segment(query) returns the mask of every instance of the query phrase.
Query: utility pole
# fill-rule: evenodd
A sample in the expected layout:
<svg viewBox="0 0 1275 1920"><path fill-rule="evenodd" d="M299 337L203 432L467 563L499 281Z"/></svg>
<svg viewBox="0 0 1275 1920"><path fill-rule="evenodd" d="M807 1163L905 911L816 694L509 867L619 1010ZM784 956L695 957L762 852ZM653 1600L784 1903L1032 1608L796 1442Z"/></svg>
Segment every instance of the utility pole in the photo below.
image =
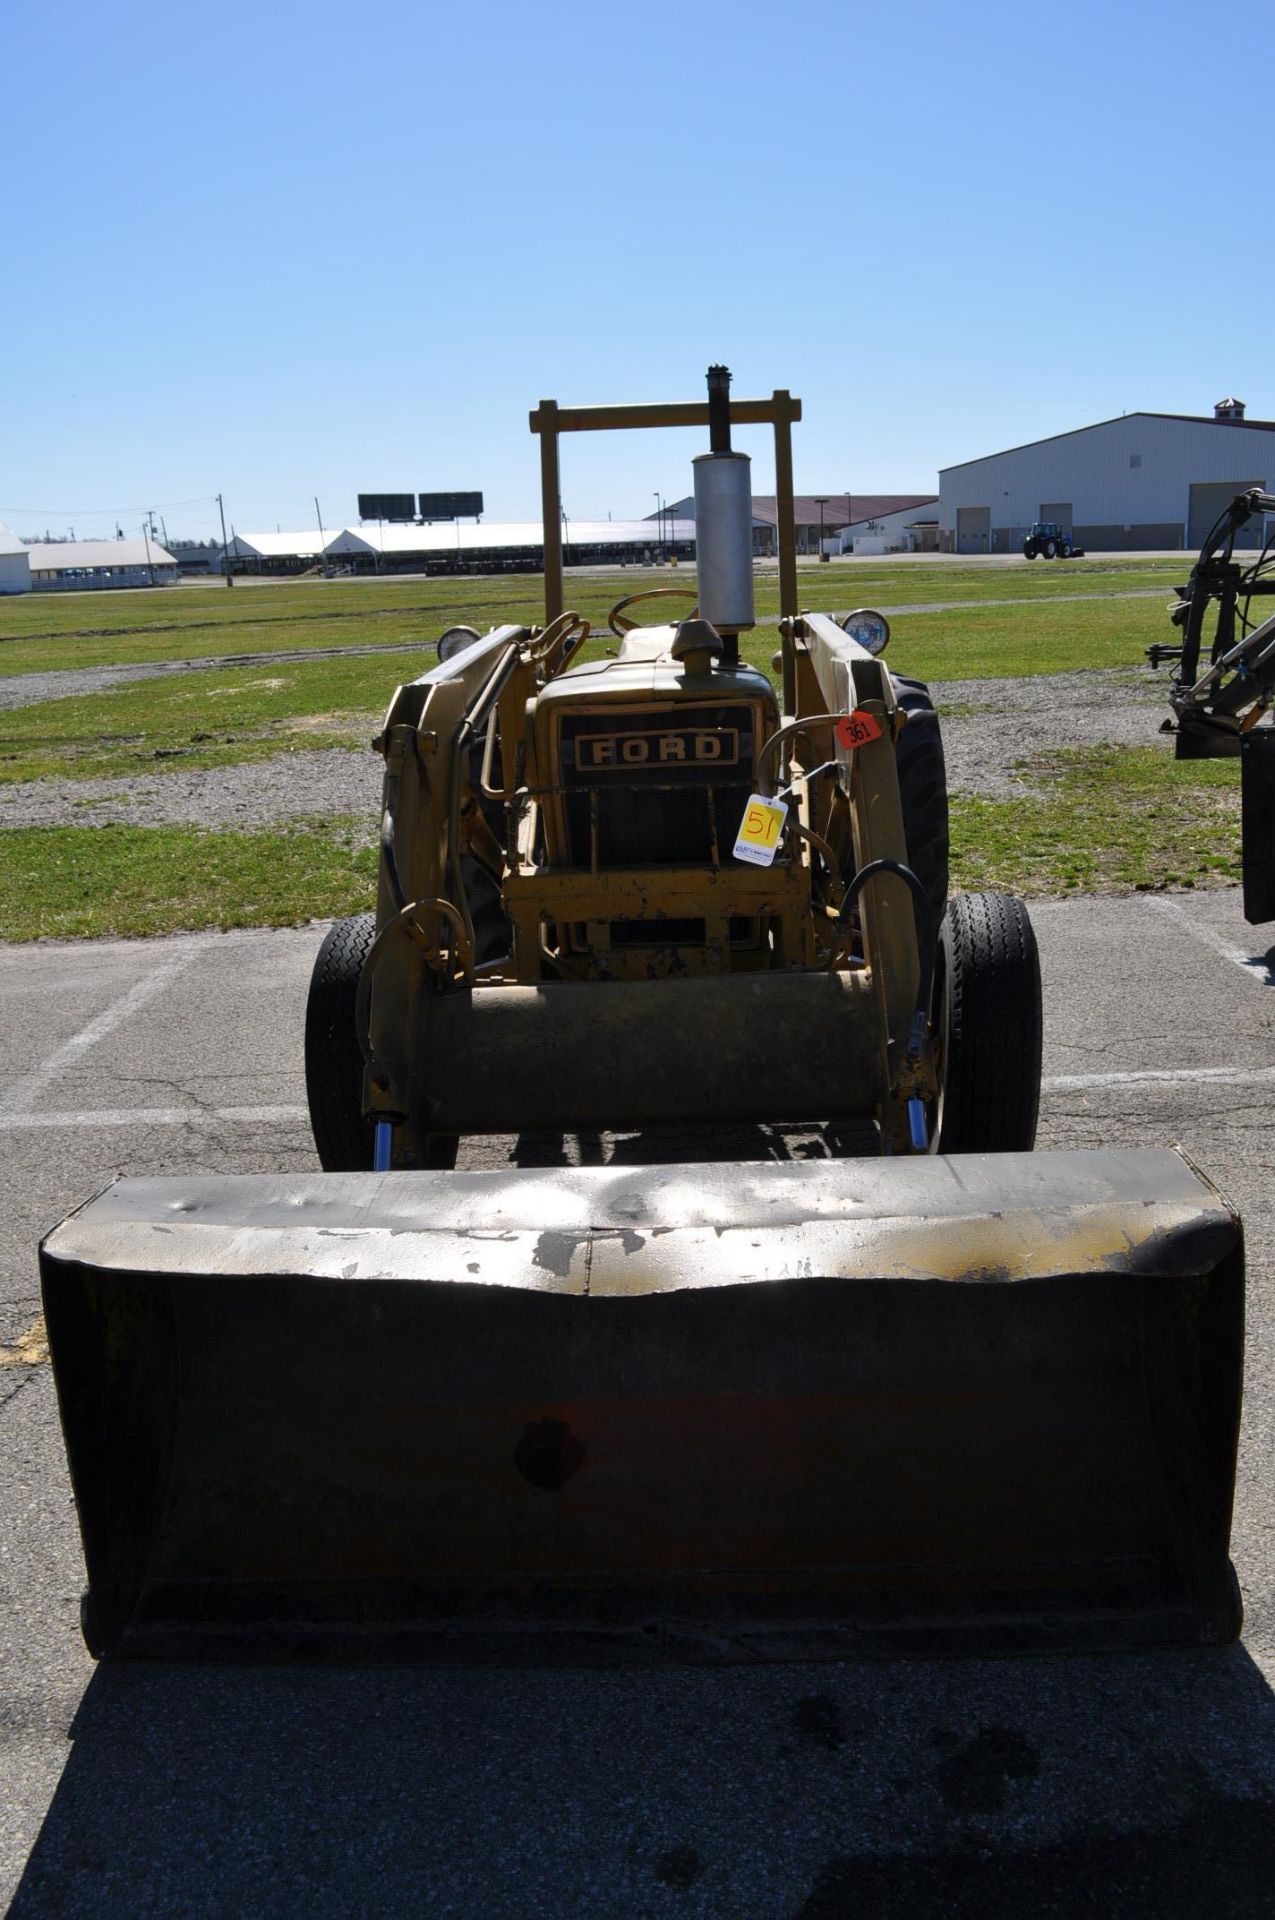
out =
<svg viewBox="0 0 1275 1920"><path fill-rule="evenodd" d="M829 496L815 496L815 502L819 507L819 523L818 554L819 564L825 560L824 548L824 510L829 501Z"/></svg>
<svg viewBox="0 0 1275 1920"><path fill-rule="evenodd" d="M219 510L222 534L223 552L223 567L227 589L234 585L226 536L226 528L222 495L218 493L217 500Z"/></svg>
<svg viewBox="0 0 1275 1920"><path fill-rule="evenodd" d="M150 543L147 522L144 518L142 526L151 586L155 587L155 572L150 550Z"/></svg>
<svg viewBox="0 0 1275 1920"><path fill-rule="evenodd" d="M316 515L320 537L320 561L323 577L328 578L328 567L326 553L326 543L319 503L316 495L315 500Z"/></svg>

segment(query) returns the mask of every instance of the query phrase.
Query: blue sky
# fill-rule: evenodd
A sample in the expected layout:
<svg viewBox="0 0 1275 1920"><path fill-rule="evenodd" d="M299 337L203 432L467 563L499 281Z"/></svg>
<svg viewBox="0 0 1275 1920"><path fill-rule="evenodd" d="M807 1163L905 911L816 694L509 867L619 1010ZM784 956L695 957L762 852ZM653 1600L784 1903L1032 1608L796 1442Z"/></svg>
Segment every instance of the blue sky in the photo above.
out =
<svg viewBox="0 0 1275 1920"><path fill-rule="evenodd" d="M173 534L214 531L207 498L220 489L240 530L311 525L316 492L329 526L354 519L358 490L483 488L490 519L536 514L538 457L525 415L541 395L568 403L696 397L711 359L732 365L738 395L787 386L804 399L795 466L802 491L932 489L939 466L1139 407L1196 413L1233 391L1257 418L1275 415L1269 336L1275 260L1242 167L1257 153L1252 115L1217 107L1216 63L1257 66L1261 23L1248 15L1223 49L1179 0L1056 7L927 1L811 9L706 0L642 9L583 4L230 4L216 12L128 5L63 6L9 25L0 150L5 209L0 517L21 531L134 529L153 504ZM570 516L639 514L688 490L698 436L579 436L564 445L563 499ZM750 440L757 492L772 485L764 435ZM1219 270L1197 280L1202 243Z"/></svg>

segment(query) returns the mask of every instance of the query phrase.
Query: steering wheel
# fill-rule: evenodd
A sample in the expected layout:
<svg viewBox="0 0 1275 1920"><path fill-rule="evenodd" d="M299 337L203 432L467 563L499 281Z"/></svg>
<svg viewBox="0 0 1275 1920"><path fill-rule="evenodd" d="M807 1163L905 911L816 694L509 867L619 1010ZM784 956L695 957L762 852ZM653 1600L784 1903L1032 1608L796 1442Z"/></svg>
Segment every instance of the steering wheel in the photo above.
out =
<svg viewBox="0 0 1275 1920"><path fill-rule="evenodd" d="M622 638L641 624L637 621L624 617L623 610L634 603L659 597L676 596L690 599L697 603L697 588L677 587L662 587L637 591L624 597L615 604L608 617L608 624L615 635ZM692 617L696 611L698 607L692 607Z"/></svg>

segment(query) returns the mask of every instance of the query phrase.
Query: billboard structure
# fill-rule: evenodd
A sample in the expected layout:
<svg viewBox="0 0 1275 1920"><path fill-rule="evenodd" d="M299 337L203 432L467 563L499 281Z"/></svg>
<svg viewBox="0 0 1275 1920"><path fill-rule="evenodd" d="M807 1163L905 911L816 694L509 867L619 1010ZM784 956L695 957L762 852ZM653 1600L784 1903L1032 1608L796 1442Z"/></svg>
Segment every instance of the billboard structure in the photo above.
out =
<svg viewBox="0 0 1275 1920"><path fill-rule="evenodd" d="M448 520L480 517L484 509L482 492L455 492L419 493L419 514L422 521Z"/></svg>
<svg viewBox="0 0 1275 1920"><path fill-rule="evenodd" d="M415 518L415 496L411 493L359 493L358 498L358 511L360 520L381 520L393 522L413 522Z"/></svg>

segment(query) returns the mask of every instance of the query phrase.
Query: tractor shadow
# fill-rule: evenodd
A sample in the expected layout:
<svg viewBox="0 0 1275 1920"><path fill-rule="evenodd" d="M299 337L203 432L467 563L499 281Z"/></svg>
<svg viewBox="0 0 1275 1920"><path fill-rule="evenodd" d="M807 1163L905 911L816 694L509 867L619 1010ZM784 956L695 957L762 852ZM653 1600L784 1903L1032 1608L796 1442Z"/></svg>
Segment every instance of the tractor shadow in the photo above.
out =
<svg viewBox="0 0 1275 1920"><path fill-rule="evenodd" d="M78 1916L437 1915L595 1920L686 1914L767 1920L879 1920L896 1915L1018 1920L1027 1915L1219 1916L1269 1914L1275 1903L1275 1699L1243 1649L1205 1654L647 1670L234 1669L115 1664L98 1668L74 1720L70 1756L11 1909L12 1920Z"/></svg>
<svg viewBox="0 0 1275 1920"><path fill-rule="evenodd" d="M1262 953L1251 956L1246 963L1260 983L1267 986L1275 986L1275 944Z"/></svg>
<svg viewBox="0 0 1275 1920"><path fill-rule="evenodd" d="M565 1166L724 1163L793 1162L846 1157L879 1157L879 1139L870 1120L853 1120L846 1122L787 1125L739 1124L647 1128L631 1132L525 1132L516 1137L509 1154L513 1164L521 1168L548 1168Z"/></svg>

